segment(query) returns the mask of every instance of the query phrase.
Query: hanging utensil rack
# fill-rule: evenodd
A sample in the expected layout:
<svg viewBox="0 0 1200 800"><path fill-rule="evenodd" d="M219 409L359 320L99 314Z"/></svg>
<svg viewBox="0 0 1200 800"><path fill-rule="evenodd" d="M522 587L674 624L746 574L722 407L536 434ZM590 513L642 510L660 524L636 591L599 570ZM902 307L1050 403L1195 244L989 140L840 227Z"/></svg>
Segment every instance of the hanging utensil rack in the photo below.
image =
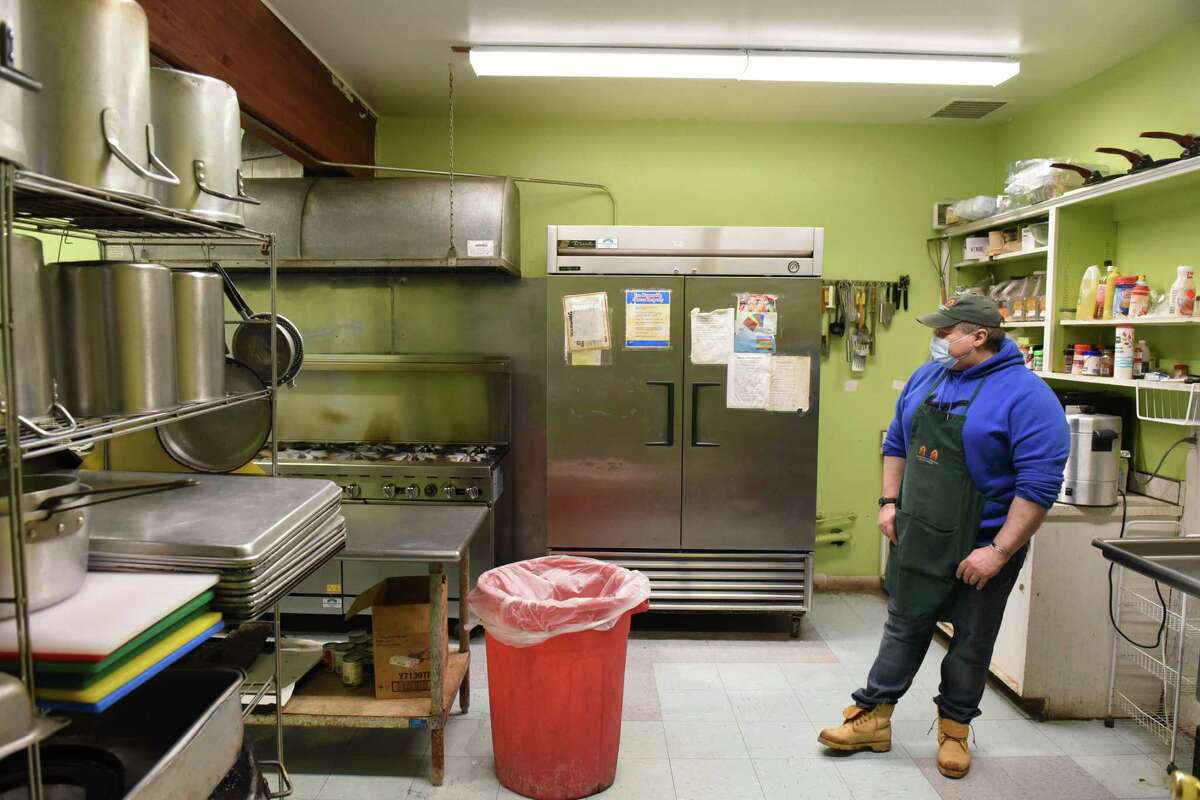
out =
<svg viewBox="0 0 1200 800"><path fill-rule="evenodd" d="M13 164L0 161L0 319L0 357L3 361L3 405L0 415L4 428L0 449L10 487L9 520L12 551L14 597L0 600L15 605L20 673L31 707L36 711L32 646L29 636L29 606L24 570L23 521L20 501L24 460L39 456L76 448L267 397L271 407L270 476L277 477L276 404L277 373L275 335L271 335L272 382L266 389L178 407L149 414L78 420L76 426L48 426L37 432L18 422L17 376L13 356L22 343L14 340L12 283L10 269L13 232L33 232L95 241L104 255L111 246L136 248L140 244L190 244L213 250L223 247L257 245L269 262L270 312L265 323L277 328L277 277L274 234L215 224L199 217L19 169ZM284 797L292 793L291 781L283 764L282 707L277 702L275 716L277 760L259 762L279 773L279 789L272 797ZM31 800L43 799L42 774L38 745L27 748ZM248 714L272 686L280 694L281 655L276 647L274 675L252 701ZM275 642L282 641L279 605L272 612Z"/></svg>

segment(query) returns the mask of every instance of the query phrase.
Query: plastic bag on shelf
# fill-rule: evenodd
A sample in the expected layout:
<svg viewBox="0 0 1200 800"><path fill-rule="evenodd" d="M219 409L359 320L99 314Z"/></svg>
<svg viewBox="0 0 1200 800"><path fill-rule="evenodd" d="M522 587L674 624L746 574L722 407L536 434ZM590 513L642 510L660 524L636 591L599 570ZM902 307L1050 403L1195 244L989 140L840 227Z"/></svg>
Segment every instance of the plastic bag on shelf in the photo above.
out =
<svg viewBox="0 0 1200 800"><path fill-rule="evenodd" d="M955 223L970 222L997 214L997 197L987 195L979 195L974 197L962 199L952 202L948 208L946 218L948 222Z"/></svg>
<svg viewBox="0 0 1200 800"><path fill-rule="evenodd" d="M1009 164L1004 192L1010 196L1012 208L1021 207L1046 201L1083 185L1083 177L1074 171L1052 168L1051 163L1075 163L1067 158L1036 158L1014 161Z"/></svg>
<svg viewBox="0 0 1200 800"><path fill-rule="evenodd" d="M591 630L610 630L625 613L642 605L650 597L650 581L643 573L602 561L570 556L553 555L500 566L482 574L467 599L470 607L479 617L486 631L504 644L515 647L532 647L558 635Z"/></svg>

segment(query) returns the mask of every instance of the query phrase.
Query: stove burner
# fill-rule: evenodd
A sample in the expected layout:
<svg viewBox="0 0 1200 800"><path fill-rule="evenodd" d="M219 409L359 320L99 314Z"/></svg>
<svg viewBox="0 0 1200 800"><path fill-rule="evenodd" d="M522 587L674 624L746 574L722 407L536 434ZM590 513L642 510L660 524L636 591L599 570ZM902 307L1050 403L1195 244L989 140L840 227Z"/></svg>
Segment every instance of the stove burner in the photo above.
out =
<svg viewBox="0 0 1200 800"><path fill-rule="evenodd" d="M398 463L444 461L455 463L487 463L494 460L498 450L496 446L478 445L449 445L427 444L289 442L280 446L279 459L287 461L340 462L376 462L385 461Z"/></svg>

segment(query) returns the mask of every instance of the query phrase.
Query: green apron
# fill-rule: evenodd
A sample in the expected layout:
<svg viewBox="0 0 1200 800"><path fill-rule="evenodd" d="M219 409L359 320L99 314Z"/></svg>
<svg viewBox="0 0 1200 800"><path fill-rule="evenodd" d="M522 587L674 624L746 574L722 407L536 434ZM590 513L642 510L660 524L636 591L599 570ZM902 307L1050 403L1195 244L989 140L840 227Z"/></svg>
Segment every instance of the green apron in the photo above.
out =
<svg viewBox="0 0 1200 800"><path fill-rule="evenodd" d="M958 565L975 548L985 497L975 486L967 469L963 440L963 430L967 413L986 379L981 379L970 399L949 404L933 403L932 397L945 378L938 379L914 414L909 435L909 443L895 523L899 544L891 546L886 575L886 584L898 614L907 619L946 619L957 580L955 576ZM956 406L965 406L962 414L950 413Z"/></svg>

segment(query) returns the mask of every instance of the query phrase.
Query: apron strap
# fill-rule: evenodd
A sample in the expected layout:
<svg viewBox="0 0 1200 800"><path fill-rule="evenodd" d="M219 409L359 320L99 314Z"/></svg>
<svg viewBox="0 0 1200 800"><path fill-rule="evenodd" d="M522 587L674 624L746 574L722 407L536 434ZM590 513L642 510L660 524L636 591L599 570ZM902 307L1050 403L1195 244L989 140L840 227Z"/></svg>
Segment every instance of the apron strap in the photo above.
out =
<svg viewBox="0 0 1200 800"><path fill-rule="evenodd" d="M949 373L950 369L946 369L935 382L922 403L946 412L962 406L967 410L977 397L989 376L982 377L977 383L970 397L966 400L959 400L948 403L933 402L932 398Z"/></svg>

